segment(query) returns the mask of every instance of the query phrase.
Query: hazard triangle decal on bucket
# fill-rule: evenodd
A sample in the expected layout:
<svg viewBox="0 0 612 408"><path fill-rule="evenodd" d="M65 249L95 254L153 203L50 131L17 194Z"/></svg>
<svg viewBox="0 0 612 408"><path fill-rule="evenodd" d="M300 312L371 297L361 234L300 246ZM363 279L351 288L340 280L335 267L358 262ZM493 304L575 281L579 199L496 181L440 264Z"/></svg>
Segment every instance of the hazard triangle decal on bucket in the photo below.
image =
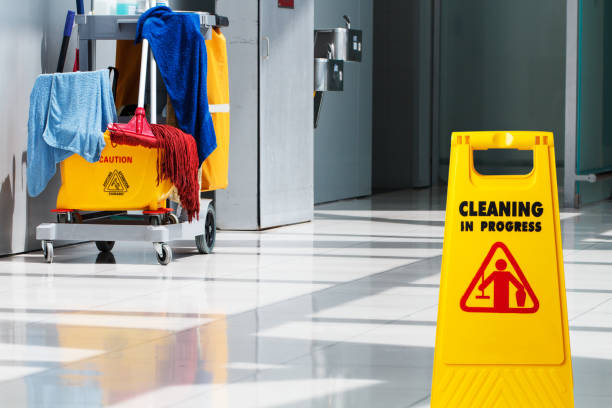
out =
<svg viewBox="0 0 612 408"><path fill-rule="evenodd" d="M520 267L508 248L503 242L496 242L491 248L461 299L460 304L461 309L466 312L505 313L535 313L539 308L539 301Z"/></svg>

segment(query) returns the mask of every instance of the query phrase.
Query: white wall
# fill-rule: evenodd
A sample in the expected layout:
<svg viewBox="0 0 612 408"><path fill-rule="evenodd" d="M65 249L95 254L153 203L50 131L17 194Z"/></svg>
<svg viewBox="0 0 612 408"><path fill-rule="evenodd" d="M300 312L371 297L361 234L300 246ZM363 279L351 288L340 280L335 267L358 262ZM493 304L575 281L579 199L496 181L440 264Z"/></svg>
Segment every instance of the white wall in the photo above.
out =
<svg viewBox="0 0 612 408"><path fill-rule="evenodd" d="M351 19L353 28L363 30L363 49L362 62L344 62L344 92L325 92L314 143L314 183L315 203L331 201L371 194L372 181L372 68L374 51L373 30L373 0L315 0L315 29L322 29L344 26L343 15L348 15Z"/></svg>
<svg viewBox="0 0 612 408"><path fill-rule="evenodd" d="M37 76L42 73L55 72L67 10L76 8L74 0L22 0L4 8L0 18L0 114L0 200L0 255L16 253L39 248L39 243L35 239L35 228L39 223L55 219L50 210L55 208L56 196L59 186L59 173L52 179L47 188L38 198L28 198L26 189L27 127L30 92ZM76 30L74 30L65 67L68 72L72 69L76 44ZM100 51L103 64L113 59L114 51L110 50ZM89 1L85 1L87 10Z"/></svg>
<svg viewBox="0 0 612 408"><path fill-rule="evenodd" d="M259 130L259 222L261 228L266 228L313 220L313 103L312 96L314 49L313 31L314 23L314 0L301 0L295 3L295 9L279 8L277 0L260 0L260 35L262 46L260 65ZM263 45L269 41L269 54L264 53Z"/></svg>
<svg viewBox="0 0 612 408"><path fill-rule="evenodd" d="M43 5L35 0L31 0L14 4L3 11L0 21L0 86L2 96L0 100L0 142L2 146L0 150L0 210L2 214L0 218L0 254L6 254L15 251L23 251L29 241L27 236L28 202L26 194L26 170L27 124L30 89L37 75L42 72L45 64L48 42L51 43L45 35L46 1Z"/></svg>
<svg viewBox="0 0 612 408"><path fill-rule="evenodd" d="M217 4L217 13L229 17L230 25L222 30L227 42L231 110L230 115L229 184L227 190L216 191L216 208L219 228L228 229L246 229L250 230L258 228L258 102L259 31L258 22L259 5L257 1L232 0L220 0Z"/></svg>
<svg viewBox="0 0 612 408"><path fill-rule="evenodd" d="M313 37L313 0L300 0L293 10L279 9L276 0L247 1L241 0L220 0L217 4L217 14L229 16L230 26L223 30L228 46L231 117L229 169L229 184L227 189L215 192L219 228L250 230L309 220L312 216L313 201L312 196L312 103ZM270 39L270 56L264 60L261 51L264 37Z"/></svg>

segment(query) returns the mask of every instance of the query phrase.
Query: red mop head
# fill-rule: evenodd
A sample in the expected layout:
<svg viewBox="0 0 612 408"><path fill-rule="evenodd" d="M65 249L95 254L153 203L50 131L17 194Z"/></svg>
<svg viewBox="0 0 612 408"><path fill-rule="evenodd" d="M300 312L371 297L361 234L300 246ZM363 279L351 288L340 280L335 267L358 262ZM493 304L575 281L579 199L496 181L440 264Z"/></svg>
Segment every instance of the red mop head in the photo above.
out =
<svg viewBox="0 0 612 408"><path fill-rule="evenodd" d="M112 143L136 146L142 146L150 148L157 147L158 145L158 140L154 135L146 118L145 111L143 107L137 107L135 113L135 114L127 124L113 123L108 126Z"/></svg>
<svg viewBox="0 0 612 408"><path fill-rule="evenodd" d="M197 150L197 146L193 137L172 126L166 125L151 124L150 127L158 142L158 181L164 178L169 178L176 187L183 207L187 212L189 222L195 217L199 218L200 203L198 174L199 162Z"/></svg>
<svg viewBox="0 0 612 408"><path fill-rule="evenodd" d="M113 123L108 126L111 142L118 144L151 148L158 148L158 183L163 179L169 179L176 186L183 207L187 211L189 222L195 217L199 217L200 202L199 191L200 190L198 176L199 162L196 143L193 137L172 126L166 125L151 124L147 122L144 109L140 107L136 109L135 116L126 124Z"/></svg>

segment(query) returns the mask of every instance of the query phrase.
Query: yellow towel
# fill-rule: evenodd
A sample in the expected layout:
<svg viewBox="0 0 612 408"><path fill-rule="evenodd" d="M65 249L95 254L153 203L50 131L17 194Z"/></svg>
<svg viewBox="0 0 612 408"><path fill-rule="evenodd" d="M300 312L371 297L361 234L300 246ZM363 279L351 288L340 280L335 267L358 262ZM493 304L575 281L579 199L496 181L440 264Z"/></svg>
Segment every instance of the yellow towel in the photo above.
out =
<svg viewBox="0 0 612 408"><path fill-rule="evenodd" d="M217 147L202 164L202 178L201 191L207 191L227 188L228 181L229 141L230 133L229 94L228 63L226 39L217 27L212 32L212 39L206 42L208 60L207 88L209 105L213 121L217 142Z"/></svg>
<svg viewBox="0 0 612 408"><path fill-rule="evenodd" d="M206 40L208 69L207 76L208 99L217 141L217 148L206 158L201 167L201 191L208 191L227 188L228 181L229 141L230 133L229 94L229 81L226 39L219 29L212 29L212 40ZM138 86L140 51L131 41L117 41L116 64L119 70L119 76L116 103L117 107L136 103ZM176 119L168 97L167 114L167 124L177 126ZM178 197L174 196L170 198L178 202Z"/></svg>

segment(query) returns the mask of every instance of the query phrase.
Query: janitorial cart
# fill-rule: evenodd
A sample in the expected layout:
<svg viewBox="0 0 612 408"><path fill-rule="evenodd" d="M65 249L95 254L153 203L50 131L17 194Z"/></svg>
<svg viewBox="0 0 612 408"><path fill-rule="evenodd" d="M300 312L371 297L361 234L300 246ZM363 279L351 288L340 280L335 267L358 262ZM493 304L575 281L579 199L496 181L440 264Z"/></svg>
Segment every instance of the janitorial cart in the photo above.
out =
<svg viewBox="0 0 612 408"><path fill-rule="evenodd" d="M56 222L40 224L36 230L36 238L41 240L44 258L50 264L54 258L54 242L59 241L94 241L101 252L111 252L116 241L143 241L152 243L159 263L166 266L172 259L172 251L168 243L175 240L194 239L198 251L203 254L211 253L215 245L216 221L213 199L201 198L199 219L188 222L177 215L167 201L174 184L167 178L158 177L159 164L158 149L139 146L113 143L107 130L105 137L106 145L98 162L91 163L76 154L61 162L61 186L57 197ZM80 70L92 69L95 59L95 41L100 39L111 40L134 40L138 16L88 15L78 15L76 19L79 29L80 59ZM147 43L144 39L140 75L138 106L140 110L144 105L147 60L150 65L150 123L156 123L156 64L152 57L148 58ZM200 12L201 33L206 37L213 26L227 25L227 18Z"/></svg>

